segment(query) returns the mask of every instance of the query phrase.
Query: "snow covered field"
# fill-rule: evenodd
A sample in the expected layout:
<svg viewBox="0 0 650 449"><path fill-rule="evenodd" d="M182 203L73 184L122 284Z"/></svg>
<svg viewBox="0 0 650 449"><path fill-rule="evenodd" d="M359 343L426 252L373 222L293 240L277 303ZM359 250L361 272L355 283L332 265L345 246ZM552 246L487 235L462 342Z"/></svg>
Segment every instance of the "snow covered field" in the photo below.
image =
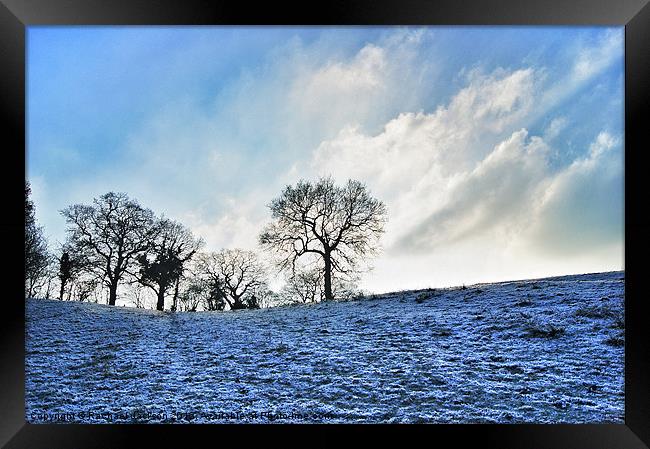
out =
<svg viewBox="0 0 650 449"><path fill-rule="evenodd" d="M28 422L66 421L92 423L117 422L455 422L622 423L624 410L624 350L623 345L624 271L472 286L463 288L402 292L353 301L229 312L167 313L52 300L28 300L26 307L26 417Z"/></svg>

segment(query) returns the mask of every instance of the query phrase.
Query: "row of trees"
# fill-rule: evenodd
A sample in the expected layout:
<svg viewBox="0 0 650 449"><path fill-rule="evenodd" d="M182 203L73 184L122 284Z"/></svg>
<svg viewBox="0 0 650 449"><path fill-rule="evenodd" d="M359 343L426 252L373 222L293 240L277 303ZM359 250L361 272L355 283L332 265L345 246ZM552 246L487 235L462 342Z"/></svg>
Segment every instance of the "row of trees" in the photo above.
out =
<svg viewBox="0 0 650 449"><path fill-rule="evenodd" d="M52 263L52 259L48 251L46 238L45 240L43 229L37 225L35 214L35 207L33 203L30 199L31 188L27 182L25 185L25 290L28 297L32 296L43 287L44 282L49 276Z"/></svg>
<svg viewBox="0 0 650 449"><path fill-rule="evenodd" d="M331 178L323 178L314 183L301 181L294 186L287 186L269 206L273 218L259 236L260 247L270 256L271 264L264 264L255 252L239 249L225 249L218 252L203 252L204 242L179 222L157 215L123 193L110 192L94 199L92 204L74 204L61 211L67 225L65 242L51 255L42 231L35 223L34 206L29 197L29 185L26 183L26 294L30 298L38 293L50 298L58 285L58 299L99 301L105 292L108 305L115 305L120 291L130 291L130 299L136 307L144 307L147 294L154 297L156 309L163 310L168 303L172 311L214 310L256 308L292 302L314 302L333 299L354 284L364 260L375 253L386 218L386 209L382 202L372 197L362 182L350 181L342 187L336 186ZM286 286L276 294L268 289L268 274L273 266L286 275Z"/></svg>

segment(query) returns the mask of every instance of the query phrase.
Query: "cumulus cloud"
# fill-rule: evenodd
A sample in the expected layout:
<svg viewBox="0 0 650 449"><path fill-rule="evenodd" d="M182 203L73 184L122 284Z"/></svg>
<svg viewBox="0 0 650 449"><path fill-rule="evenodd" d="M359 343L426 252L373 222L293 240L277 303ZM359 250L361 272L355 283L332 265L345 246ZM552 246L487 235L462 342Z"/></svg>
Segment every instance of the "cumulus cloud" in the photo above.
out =
<svg viewBox="0 0 650 449"><path fill-rule="evenodd" d="M525 116L532 106L534 73L530 68L507 73L500 71L488 76L474 76L471 83L457 94L447 106L442 106L432 113L403 113L388 122L380 134L373 136L364 135L357 127L345 127L335 139L322 142L316 150L308 170L321 174L334 173L339 177L360 177L364 179L375 179L376 187L387 193L407 190L414 180L444 175L469 167L488 150L483 142L484 138L493 138L507 126L512 125ZM410 170L405 177L405 169Z"/></svg>
<svg viewBox="0 0 650 449"><path fill-rule="evenodd" d="M468 86L462 89L446 106L442 106L432 113L404 113L387 123L382 133L374 136L365 135L356 127L342 129L336 139L323 142L316 150L313 157L305 171L320 175L334 174L340 180L351 178L365 180L376 194L387 201L391 218L386 239L389 246L401 240L403 248L417 246L423 250L430 246L431 240L423 247L415 235L430 227L424 221L437 221L433 216L448 216L452 221L454 207L467 207L471 197L481 192L480 182L493 182L515 177L515 173L508 173L518 161L512 147L526 136L525 132L516 133L512 138L515 142L505 142L492 153L490 143L496 140L506 127L518 123L529 111L535 96L534 73L530 68L511 72L501 70L489 75L473 74ZM532 140L526 154L540 152L543 146L537 138ZM532 161L525 167L535 171L537 161ZM505 185L502 189L506 194L509 186ZM519 191L518 186L513 184L513 191ZM498 168L503 174L494 176Z"/></svg>
<svg viewBox="0 0 650 449"><path fill-rule="evenodd" d="M431 111L401 112L387 119L376 134L367 123L378 120L373 111L387 109L381 105L390 92L404 92L398 75L404 61L412 61L421 38L416 35L402 35L384 46L367 44L351 57L328 61L314 66L307 64L292 74L278 116L289 121L293 134L309 127L312 133L333 137L321 140L306 160L296 161L288 171L268 177L269 189L256 189L221 202L218 214L193 213L186 216L189 224L208 241L208 247L255 246L257 234L268 217L265 206L282 185L298 179L332 175L341 182L351 177L366 182L375 195L387 202L390 218L383 243L386 251L376 264L380 272L397 270L397 263L412 273L420 273L422 263L439 267L443 262L430 254L445 255L444 264L453 264L458 269L467 264L467 258L489 258L493 267L474 266L476 272L488 271L493 275L527 257L527 252L552 253L554 248L577 257L601 241L590 229L603 225L610 238L615 238L620 217L609 218L596 210L615 192L622 172L609 169L609 176L600 176L609 152L615 159L617 140L605 132L599 135L585 157L559 168L550 164L551 156L561 150L554 141L567 125L567 117L553 118L541 136L531 135L526 125L542 114L551 93L557 101L571 94L569 89L559 90L555 84L547 85L543 68L496 69L488 74L478 67L464 73L465 84L446 103ZM578 84L605 67L616 40L609 35L602 48L588 53L599 61L592 69L581 69L584 76L571 75ZM589 208L593 222L574 219L575 208ZM218 164L222 156L219 151L211 160ZM584 192L600 192L601 196L587 197ZM241 96L234 104L243 108ZM575 238L592 234L594 239ZM404 55L397 50L411 49Z"/></svg>
<svg viewBox="0 0 650 449"><path fill-rule="evenodd" d="M213 104L203 107L185 96L168 103L147 120L127 141L127 158L119 175L128 189L153 208L167 210L171 217L187 219L198 234L205 235L209 248L233 246L254 246L257 233L268 216L266 205L284 185L306 175L302 172L285 170L294 161L308 159L311 151L326 137L333 137L352 123L364 129L372 129L371 123L384 123L391 112L410 108L423 99L415 79L432 72L425 61L415 71L414 66L423 31L397 30L375 43L367 43L351 54L322 58L322 46L317 43L309 47L300 41L293 40L275 50L266 62L254 69L244 69L237 80L216 93ZM402 82L414 87L405 95L400 86Z"/></svg>
<svg viewBox="0 0 650 449"><path fill-rule="evenodd" d="M552 149L542 138L529 135L523 128L499 144L473 170L460 173L448 182L441 182L436 185L437 197L446 199L430 209L437 201L420 198L414 203L408 193L389 202L389 209L410 211L409 217L391 216L399 225L391 228L392 242L365 285L389 291L403 281L414 287L422 287L515 278L537 277L570 272L602 271L623 268L623 176L621 140L605 132L598 134L585 156L558 170L550 168L547 158Z"/></svg>
<svg viewBox="0 0 650 449"><path fill-rule="evenodd" d="M453 183L446 183L444 204L425 215L396 242L396 251L422 252L434 250L440 245L453 243L470 236L490 235L495 232L502 234L507 238L521 230L529 219L527 211L534 200L535 187L544 180L548 147L538 136L527 140L527 131L523 129L514 133L511 137L497 145L494 150L471 171L457 174ZM445 185L437 185L436 189L444 189Z"/></svg>
<svg viewBox="0 0 650 449"><path fill-rule="evenodd" d="M537 194L540 199L533 212L535 217L527 233L535 250L540 250L548 254L563 255L577 254L594 247L614 245L622 250L623 222L623 163L621 139L613 136L606 132L601 132L590 146L587 155L579 158L550 178Z"/></svg>
<svg viewBox="0 0 650 449"><path fill-rule="evenodd" d="M345 96L353 96L347 100L366 95L368 90L386 88L382 75L387 65L385 49L369 43L361 49L349 62L337 61L331 61L314 72L297 80L290 95L300 97L291 99L297 103L301 103L305 108L299 112L320 113L324 109L321 102L329 102L333 93L337 101L345 100ZM347 106L354 102L346 101L339 106ZM310 102L303 102L303 97Z"/></svg>
<svg viewBox="0 0 650 449"><path fill-rule="evenodd" d="M619 141L606 132L600 133L586 151L587 155L559 168L549 162L558 151L551 143L566 125L566 118L560 117L552 121L542 136L531 135L527 129L520 128L503 135L539 112L534 109L545 93L539 86L539 75L530 68L510 71L500 69L489 75L474 73L468 77L468 83L444 106L431 113L403 113L388 122L380 134L367 135L355 127L345 127L335 139L324 141L316 150L306 169L298 171L314 176L332 174L340 180L351 178L364 180L376 195L386 201L390 216L384 243L387 252L377 264L384 276L391 270L421 272L420 264L439 266L457 262L456 270L467 266L467 258L487 258L497 265L512 266L523 259L532 260L539 253L585 258L585 253L602 253L602 247L622 241L622 211L607 208L622 204L622 155ZM606 257L615 267L623 264L620 255L612 256L611 250ZM430 254L446 254L444 261Z"/></svg>

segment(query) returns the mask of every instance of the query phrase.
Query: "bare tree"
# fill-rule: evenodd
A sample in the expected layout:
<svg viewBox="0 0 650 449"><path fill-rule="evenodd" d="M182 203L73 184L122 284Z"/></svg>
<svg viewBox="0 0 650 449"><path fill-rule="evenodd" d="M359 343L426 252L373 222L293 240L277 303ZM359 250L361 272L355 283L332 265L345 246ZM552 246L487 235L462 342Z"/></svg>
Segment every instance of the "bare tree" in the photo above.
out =
<svg viewBox="0 0 650 449"><path fill-rule="evenodd" d="M287 282L284 288L284 293L288 300L292 302L296 302L296 298L300 302L304 303L317 302L321 301L324 295L323 288L323 271L317 268L310 269L296 269L287 280Z"/></svg>
<svg viewBox="0 0 650 449"><path fill-rule="evenodd" d="M203 243L201 239L195 239L191 232L179 223L162 217L155 225L157 230L155 237L152 241L149 250L138 257L140 268L136 276L141 284L150 288L155 292L157 299L156 310L163 310L165 297L169 289L174 287L172 310L176 311L180 279L183 274L184 266L196 253Z"/></svg>
<svg viewBox="0 0 650 449"><path fill-rule="evenodd" d="M214 253L199 253L194 259L188 270L188 274L185 279L185 285L181 295L184 302L193 302L194 298L198 298L200 304L204 310L211 311L219 311L224 310L227 304L225 298L226 294L224 288L222 279L214 261Z"/></svg>
<svg viewBox="0 0 650 449"><path fill-rule="evenodd" d="M256 298L255 302L258 308L266 308L278 306L283 304L284 302L281 294L273 291L267 287L258 288L255 294Z"/></svg>
<svg viewBox="0 0 650 449"><path fill-rule="evenodd" d="M131 200L126 194L109 192L95 199L92 205L76 204L61 211L68 224L68 240L76 252L87 255L89 267L109 290L108 305L116 305L118 285L134 266L137 258L147 250L156 233L153 213L139 205L136 200Z"/></svg>
<svg viewBox="0 0 650 449"><path fill-rule="evenodd" d="M232 249L203 255L201 269L210 280L217 293L223 294L223 298L232 310L248 308L258 308L257 293L263 290L266 284L266 274L264 268L253 252L239 249Z"/></svg>
<svg viewBox="0 0 650 449"><path fill-rule="evenodd" d="M300 180L296 186L287 186L278 198L274 199L269 206L271 210L273 221L267 225L260 236L261 245L278 256L278 265L281 270L291 269L295 273L298 259L307 255L315 256L322 264L324 297L327 301L333 299L332 279L334 275L348 275L357 271L360 259L374 255L378 248L378 240L383 232L387 214L385 204L371 196L365 184L350 179L343 187L336 186L331 178L322 178L315 183Z"/></svg>
<svg viewBox="0 0 650 449"><path fill-rule="evenodd" d="M222 284L219 280L213 279L206 282L200 282L190 285L189 289L194 289L194 292L202 292L201 297L202 304L204 309L210 311L220 311L224 310L227 304L226 299L226 294Z"/></svg>
<svg viewBox="0 0 650 449"><path fill-rule="evenodd" d="M61 255L56 258L58 269L57 276L59 280L59 299L63 300L65 293L67 287L85 271L89 271L89 256L78 251L81 248L75 248L75 246L69 242L65 242L62 246L60 250ZM97 286L99 281L93 282Z"/></svg>
<svg viewBox="0 0 650 449"><path fill-rule="evenodd" d="M178 296L181 311L188 311L195 312L203 303L206 310L216 310L218 309L210 293L208 284L194 278L187 280L186 284ZM222 310L225 305L225 300L221 309Z"/></svg>
<svg viewBox="0 0 650 449"><path fill-rule="evenodd" d="M59 289L59 300L63 300L64 295L66 286L70 280L74 278L76 265L71 257L69 252L64 250L60 258L58 259L59 263L59 270L58 274L60 291Z"/></svg>
<svg viewBox="0 0 650 449"><path fill-rule="evenodd" d="M45 281L42 290L44 290L44 299L50 299L55 288L56 280L58 276L58 260L54 254L49 253L48 258L48 265L45 271Z"/></svg>
<svg viewBox="0 0 650 449"><path fill-rule="evenodd" d="M35 207L30 198L31 189L29 184L26 180L25 185L25 292L27 297L32 297L47 282L48 274L48 270L51 262L46 240L42 228L37 225L35 214Z"/></svg>
<svg viewBox="0 0 650 449"><path fill-rule="evenodd" d="M74 296L76 300L81 302L85 301L89 301L94 292L98 289L100 282L96 277L91 275L92 276L85 276L81 279L78 280L75 284L75 294Z"/></svg>
<svg viewBox="0 0 650 449"><path fill-rule="evenodd" d="M146 298L143 290L147 287L136 281L130 283L129 286L132 295L134 306L137 308L145 308Z"/></svg>

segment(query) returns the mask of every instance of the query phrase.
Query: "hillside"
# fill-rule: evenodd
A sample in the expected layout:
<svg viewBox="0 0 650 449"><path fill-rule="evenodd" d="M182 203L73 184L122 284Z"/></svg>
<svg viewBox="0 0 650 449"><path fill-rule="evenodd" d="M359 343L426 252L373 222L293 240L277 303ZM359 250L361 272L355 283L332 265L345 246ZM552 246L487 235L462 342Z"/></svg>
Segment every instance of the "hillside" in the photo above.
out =
<svg viewBox="0 0 650 449"><path fill-rule="evenodd" d="M29 299L26 304L26 421L43 422L54 419L77 422L270 422L365 422L514 422L623 423L624 354L623 339L624 271L480 285L462 288L394 293L355 301L230 312L166 313L93 304Z"/></svg>

